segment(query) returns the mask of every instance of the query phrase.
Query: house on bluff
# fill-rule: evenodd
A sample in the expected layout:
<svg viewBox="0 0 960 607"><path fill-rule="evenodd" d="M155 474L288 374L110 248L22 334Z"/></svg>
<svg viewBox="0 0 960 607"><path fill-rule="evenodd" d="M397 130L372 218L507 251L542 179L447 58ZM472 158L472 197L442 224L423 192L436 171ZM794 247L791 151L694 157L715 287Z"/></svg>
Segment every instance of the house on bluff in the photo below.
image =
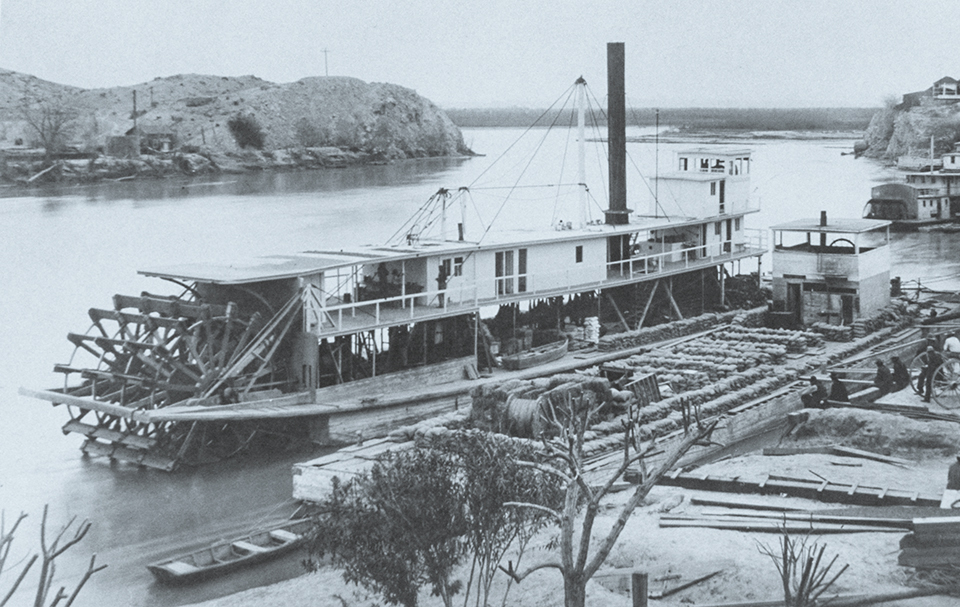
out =
<svg viewBox="0 0 960 607"><path fill-rule="evenodd" d="M814 219L803 219L771 226L774 246L772 254L772 317L778 325L785 328L822 323L837 325L850 325L860 318L872 316L890 303L890 282L889 221L873 219L838 219L827 222L826 212L822 212L819 222Z"/></svg>
<svg viewBox="0 0 960 607"><path fill-rule="evenodd" d="M929 103L936 103L940 104L960 102L960 81L949 76L945 76L937 81L930 87L922 91L918 91L904 94L902 103L898 105L896 109L903 110L920 105L926 100Z"/></svg>

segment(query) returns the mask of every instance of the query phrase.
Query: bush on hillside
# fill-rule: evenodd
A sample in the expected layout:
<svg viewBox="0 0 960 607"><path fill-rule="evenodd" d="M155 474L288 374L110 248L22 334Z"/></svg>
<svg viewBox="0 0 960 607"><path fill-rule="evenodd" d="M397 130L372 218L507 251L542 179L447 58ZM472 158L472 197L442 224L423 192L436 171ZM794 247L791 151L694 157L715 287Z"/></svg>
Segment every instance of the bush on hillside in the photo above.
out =
<svg viewBox="0 0 960 607"><path fill-rule="evenodd" d="M227 124L238 146L242 148L246 148L250 147L259 150L264 148L265 142L265 136L261 126L253 115L248 115L238 114L230 119Z"/></svg>

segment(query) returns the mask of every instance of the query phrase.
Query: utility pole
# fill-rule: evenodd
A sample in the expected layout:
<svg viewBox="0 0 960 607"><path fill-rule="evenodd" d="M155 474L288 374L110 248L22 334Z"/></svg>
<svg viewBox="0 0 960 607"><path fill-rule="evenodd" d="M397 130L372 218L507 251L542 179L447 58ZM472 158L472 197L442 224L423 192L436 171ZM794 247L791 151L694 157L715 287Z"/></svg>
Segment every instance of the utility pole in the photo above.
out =
<svg viewBox="0 0 960 607"><path fill-rule="evenodd" d="M329 52L327 48L324 48L322 51L324 55L325 72L325 76L329 77L328 64L328 54Z"/></svg>

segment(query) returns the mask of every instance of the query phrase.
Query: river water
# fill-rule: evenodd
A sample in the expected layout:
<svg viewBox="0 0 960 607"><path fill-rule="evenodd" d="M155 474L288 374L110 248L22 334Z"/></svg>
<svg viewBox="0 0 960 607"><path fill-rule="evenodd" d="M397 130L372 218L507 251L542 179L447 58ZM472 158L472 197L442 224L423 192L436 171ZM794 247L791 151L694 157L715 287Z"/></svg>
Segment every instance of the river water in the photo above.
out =
<svg viewBox="0 0 960 607"><path fill-rule="evenodd" d="M159 281L137 276L138 269L198 260L223 261L244 257L383 242L439 188L474 184L468 207L481 215L468 218L468 237L477 235L497 215L497 226L575 219L577 190L563 184L576 182L575 151L568 133L546 139L536 130L512 147L522 131L517 129L472 129L464 132L468 145L486 156L468 159L406 161L388 165L337 170L118 183L33 190L0 189L0 452L0 506L8 521L22 510L30 515L15 540L10 561L35 549L43 504L50 504L50 527L58 527L72 517L93 521L88 536L59 560L57 585L75 586L92 552L109 567L92 578L76 606L165 606L191 603L297 575L302 571L296 556L192 588L172 589L156 585L143 565L187 548L198 546L292 512L290 465L318 454L310 451L234 461L172 474L81 457L79 437L60 433L67 412L16 394L19 386L46 388L58 384L52 364L68 362L72 349L64 336L88 329L88 307L109 308L114 293L175 292ZM852 149L852 140L758 140L734 142L754 150L752 188L762 210L746 220L753 229L827 211L831 217L859 217L871 186L896 177L878 163L841 154ZM941 289L960 289L960 234L921 233L893 236L894 275ZM674 151L691 144L629 143L628 188L631 202L647 196L647 184L635 171L648 176L672 166ZM588 177L595 218L606 200L602 150L588 153ZM526 187L534 182L559 185L546 191ZM0 591L6 591L13 575L0 574ZM525 159L534 148L541 152L531 164ZM509 148L509 154L488 171L490 164ZM512 203L500 206L510 191Z"/></svg>

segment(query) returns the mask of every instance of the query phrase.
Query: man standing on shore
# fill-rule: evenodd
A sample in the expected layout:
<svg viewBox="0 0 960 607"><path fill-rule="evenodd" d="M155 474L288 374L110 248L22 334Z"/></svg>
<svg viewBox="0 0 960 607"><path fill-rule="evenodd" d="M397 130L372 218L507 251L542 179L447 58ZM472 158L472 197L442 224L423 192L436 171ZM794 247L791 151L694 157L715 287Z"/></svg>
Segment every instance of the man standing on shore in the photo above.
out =
<svg viewBox="0 0 960 607"><path fill-rule="evenodd" d="M923 366L921 376L925 378L924 385L924 402L931 402L934 378L936 371L943 363L943 357L935 350L933 346L928 346L927 350L923 356Z"/></svg>

